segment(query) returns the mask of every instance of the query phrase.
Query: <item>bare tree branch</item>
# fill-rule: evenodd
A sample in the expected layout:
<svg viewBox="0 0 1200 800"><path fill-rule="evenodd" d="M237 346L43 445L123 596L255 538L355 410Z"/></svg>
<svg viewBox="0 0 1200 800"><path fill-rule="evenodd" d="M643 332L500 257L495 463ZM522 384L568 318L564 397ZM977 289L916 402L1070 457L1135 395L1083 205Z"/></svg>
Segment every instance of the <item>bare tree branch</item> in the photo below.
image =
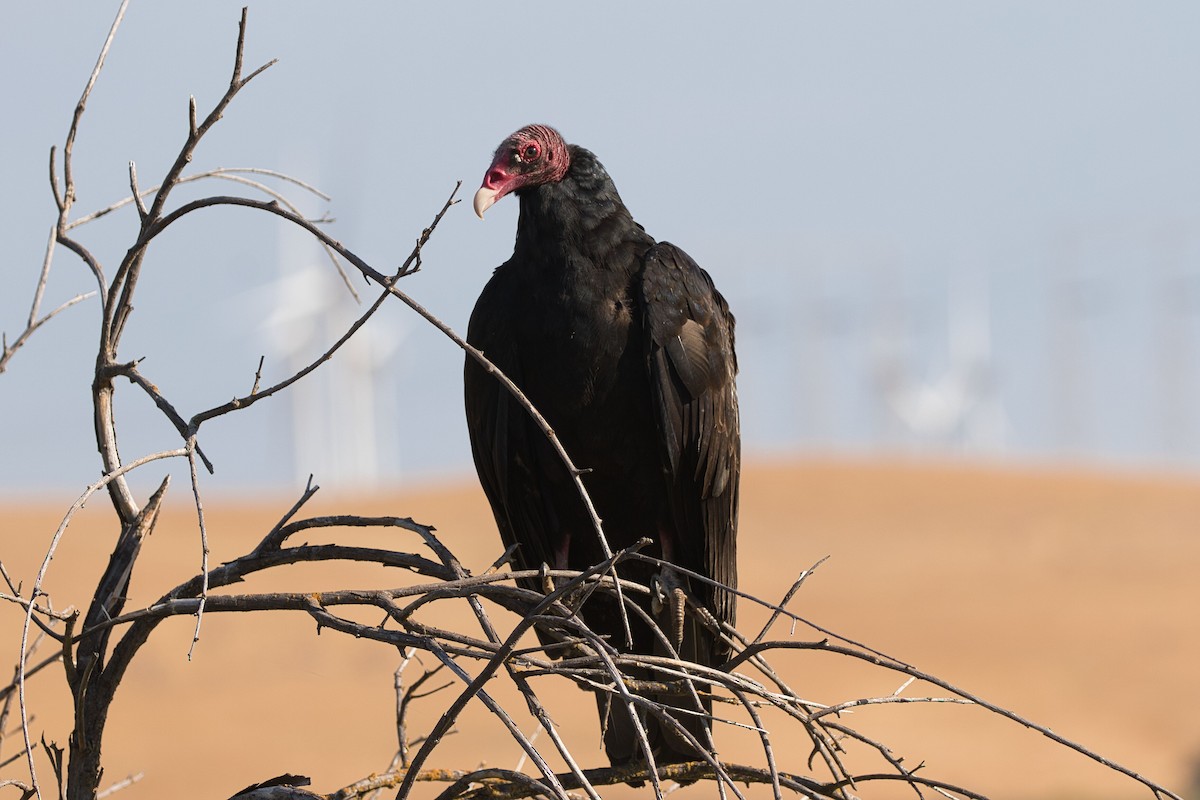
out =
<svg viewBox="0 0 1200 800"><path fill-rule="evenodd" d="M38 316L51 267L56 239L56 231L52 229L48 243L26 326L10 344L6 335L0 335L0 373L4 373L12 357L29 339L39 328L62 312L78 303L95 296L96 292L89 292L76 295L43 316Z"/></svg>
<svg viewBox="0 0 1200 800"><path fill-rule="evenodd" d="M186 456L186 452L181 450L156 453L140 458L108 474L87 488L70 508L55 533L37 574L30 596L31 601L43 595L42 586L50 563L61 539L74 515L95 492L122 478L125 474L145 464L165 458ZM20 706L22 729L31 781L36 792L40 797L40 787L37 780L33 744L29 729L29 716L25 690L26 672L26 658L29 630L35 605L31 602L26 610L21 633L21 656L19 661L17 686Z"/></svg>

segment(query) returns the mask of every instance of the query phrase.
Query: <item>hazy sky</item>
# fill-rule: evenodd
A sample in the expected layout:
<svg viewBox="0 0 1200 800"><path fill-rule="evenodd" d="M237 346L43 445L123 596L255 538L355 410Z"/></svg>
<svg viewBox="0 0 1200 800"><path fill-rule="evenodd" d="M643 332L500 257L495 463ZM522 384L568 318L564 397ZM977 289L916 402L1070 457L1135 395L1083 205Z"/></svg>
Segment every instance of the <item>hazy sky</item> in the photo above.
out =
<svg viewBox="0 0 1200 800"><path fill-rule="evenodd" d="M681 245L710 271L738 314L742 407L748 452L860 449L907 442L879 412L880 337L899 330L899 363L937 375L973 327L946 323L946 304L986 310L987 381L997 395L993 450L1019 456L1062 452L1151 463L1175 428L1163 428L1161 376L1181 375L1175 397L1195 396L1196 310L1185 302L1174 328L1160 325L1163 286L1200 298L1195 280L1200 193L1200 4L1088 2L451 4L252 2L246 52L248 65L280 60L241 94L197 153L193 169L260 165L310 180L332 196L331 203L300 197L306 211L336 216L332 234L383 272L396 266L459 178L467 201L450 212L404 289L460 331L490 270L510 254L518 204L503 200L479 223L468 204L500 139L524 123L547 122L600 155L635 216L653 235ZM320 254L266 215L226 208L195 215L152 246L120 357L143 358L142 369L186 415L247 391L260 355L267 354L265 381L287 374L281 346L294 342L303 356L330 340L315 326L266 329L262 321L280 312L284 269L320 265ZM133 1L88 108L75 149L79 215L128 194L128 161L135 161L143 187L157 183L183 142L189 94L205 114L228 80L241 2L178 3ZM23 326L54 210L46 176L48 147L61 141L117 5L113 2L12 3L0 32L3 91L0 328L13 338ZM99 309L92 299L42 329L0 377L0 481L4 492L84 487L100 470L91 431L89 388ZM396 303L366 329L388 376L376 401L379 472L390 481L470 470L460 396L461 355L448 342ZM239 416L206 424L200 441L218 466L212 487L293 486L297 469L350 482L354 470L322 475L321 441L353 438L355 411L334 411L294 449L290 400L275 397ZM132 386L119 386L118 415L125 458L178 445L175 435ZM76 232L112 273L133 236L137 217L128 209ZM46 307L91 287L90 274L61 248L56 254ZM1062 328L1052 320L1064 285L1092 304ZM182 189L170 202L235 188L222 184ZM332 282L330 302L354 308Z"/></svg>

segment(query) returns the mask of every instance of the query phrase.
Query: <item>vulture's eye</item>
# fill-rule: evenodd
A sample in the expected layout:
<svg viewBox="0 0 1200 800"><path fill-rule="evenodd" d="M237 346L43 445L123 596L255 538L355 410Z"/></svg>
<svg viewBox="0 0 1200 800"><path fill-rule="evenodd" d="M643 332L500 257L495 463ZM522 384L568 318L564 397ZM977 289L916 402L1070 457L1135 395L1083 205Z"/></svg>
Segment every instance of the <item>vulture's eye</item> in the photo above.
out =
<svg viewBox="0 0 1200 800"><path fill-rule="evenodd" d="M539 148L534 142L526 145L522 151L522 159L528 162L536 159L539 153Z"/></svg>

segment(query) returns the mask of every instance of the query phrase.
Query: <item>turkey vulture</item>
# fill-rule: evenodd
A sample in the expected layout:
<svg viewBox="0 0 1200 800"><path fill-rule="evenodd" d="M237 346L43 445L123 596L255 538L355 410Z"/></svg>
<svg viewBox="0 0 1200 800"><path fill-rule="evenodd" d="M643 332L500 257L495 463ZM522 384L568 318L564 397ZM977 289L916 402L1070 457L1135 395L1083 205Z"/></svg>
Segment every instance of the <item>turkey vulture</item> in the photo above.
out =
<svg viewBox="0 0 1200 800"><path fill-rule="evenodd" d="M654 542L645 553L735 588L740 435L735 382L734 319L708 274L678 246L656 241L632 218L604 167L590 150L568 143L551 127L532 124L507 137L497 150L473 202L478 216L505 194L517 194L520 210L513 256L493 272L471 315L467 339L518 385L550 424L577 467L588 470L583 479L613 550L647 537ZM493 377L468 355L465 368L465 405L474 461L505 546L518 545L514 557L519 568L585 569L604 560L601 545L568 471L527 413ZM620 576L655 589L659 602L637 598L669 634L682 657L701 664L722 664L729 652L700 623L680 621L682 590L724 623L734 624L735 595L673 571L635 560L621 564ZM666 653L650 627L630 613L631 644L613 599L594 595L581 608L584 621L619 650L641 654ZM609 707L610 693L597 693L606 752L614 767L641 759L633 724L620 704ZM697 760L701 755L675 727L650 715L643 720L658 765ZM706 748L710 723L690 698L655 698L686 711L672 715ZM532 579L523 585L540 591L542 583ZM663 675L644 672L641 677L664 681Z"/></svg>

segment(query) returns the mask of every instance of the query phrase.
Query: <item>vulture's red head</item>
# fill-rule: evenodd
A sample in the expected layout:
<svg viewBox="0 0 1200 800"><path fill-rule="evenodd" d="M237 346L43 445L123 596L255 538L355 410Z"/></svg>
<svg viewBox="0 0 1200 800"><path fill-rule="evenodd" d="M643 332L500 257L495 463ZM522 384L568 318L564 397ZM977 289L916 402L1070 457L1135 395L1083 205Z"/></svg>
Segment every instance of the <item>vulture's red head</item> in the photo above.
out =
<svg viewBox="0 0 1200 800"><path fill-rule="evenodd" d="M507 194L526 188L563 180L569 165L569 154L567 145L559 133L548 126L534 124L520 129L504 140L496 151L492 162L474 199L474 210L481 220L486 209Z"/></svg>

